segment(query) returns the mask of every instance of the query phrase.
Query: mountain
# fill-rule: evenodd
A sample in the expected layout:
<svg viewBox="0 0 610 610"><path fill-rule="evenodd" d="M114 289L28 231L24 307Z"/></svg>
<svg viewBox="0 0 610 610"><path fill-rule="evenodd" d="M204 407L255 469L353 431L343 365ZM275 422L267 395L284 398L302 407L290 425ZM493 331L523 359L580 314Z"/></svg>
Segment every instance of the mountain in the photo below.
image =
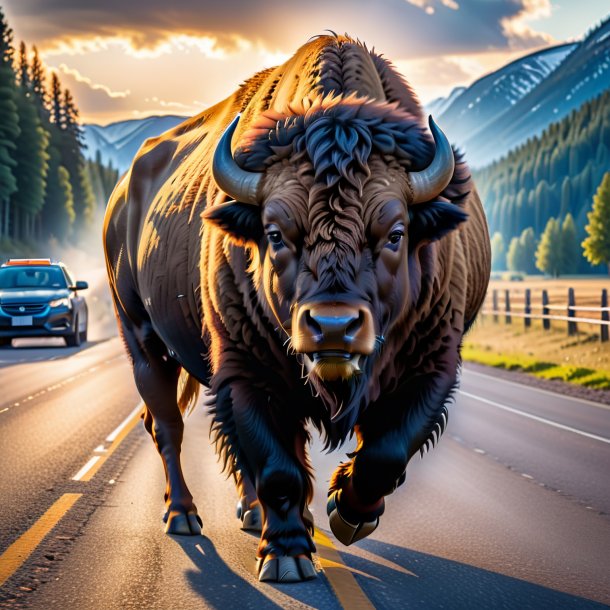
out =
<svg viewBox="0 0 610 610"><path fill-rule="evenodd" d="M468 160L473 167L482 166L501 157L530 138L538 135L551 123L557 121L610 88L610 19L607 19L578 43L551 48L525 57L475 82L450 105L438 119L439 124L449 133L456 144L466 150Z"/></svg>
<svg viewBox="0 0 610 610"><path fill-rule="evenodd" d="M427 104L427 109L455 144L466 151L469 163L473 168L482 167L504 156L511 150L538 135L550 124L559 120L588 101L610 88L610 18L588 33L582 41L554 46L525 56L479 79L467 88L457 87L445 98L438 98ZM98 149L104 161L110 160L121 172L127 169L136 152L146 138L156 136L182 122L186 117L174 116L158 116L119 122L103 127L96 125L85 125L85 140L88 146L87 157L94 158Z"/></svg>
<svg viewBox="0 0 610 610"><path fill-rule="evenodd" d="M587 215L591 210L593 195L599 186L605 173L610 170L610 88L597 97L586 102L561 120L551 124L540 135L529 139L522 145L513 150L505 157L473 173L481 199L484 203L491 234L500 233L506 246L525 229L532 228L536 237L541 234L550 218L558 218L561 223L569 212L572 216L577 227L579 242L584 238ZM588 273L594 270L583 258L579 257L579 271Z"/></svg>
<svg viewBox="0 0 610 610"><path fill-rule="evenodd" d="M136 119L117 122L104 126L89 124L84 124L84 135L86 147L86 156L91 159L95 158L98 150L104 163L110 163L122 173L128 169L136 153L144 141L148 138L157 136L183 122L187 117L168 115L164 116L153 116L142 119Z"/></svg>
<svg viewBox="0 0 610 610"><path fill-rule="evenodd" d="M467 88L463 86L459 86L454 88L451 92L448 97L439 97L426 104L426 112L435 117L442 115L455 101L457 97L463 93Z"/></svg>
<svg viewBox="0 0 610 610"><path fill-rule="evenodd" d="M442 104L440 113L436 110L439 123L457 145L466 149L470 164L479 165L478 149L471 143L478 143L477 136L486 133L497 124L498 120L545 80L576 48L578 44L572 43L555 46L533 53L514 61L476 81L458 95L446 99L450 103Z"/></svg>

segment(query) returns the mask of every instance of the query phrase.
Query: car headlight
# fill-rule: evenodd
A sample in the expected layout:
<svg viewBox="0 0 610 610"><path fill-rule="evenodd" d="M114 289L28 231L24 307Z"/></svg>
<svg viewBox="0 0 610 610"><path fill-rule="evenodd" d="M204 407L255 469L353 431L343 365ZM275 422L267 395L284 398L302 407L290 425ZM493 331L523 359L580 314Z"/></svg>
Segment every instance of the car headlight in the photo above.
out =
<svg viewBox="0 0 610 610"><path fill-rule="evenodd" d="M69 298L62 298L60 299L54 300L49 302L49 306L53 308L61 307L65 307L69 308L71 307L71 303Z"/></svg>

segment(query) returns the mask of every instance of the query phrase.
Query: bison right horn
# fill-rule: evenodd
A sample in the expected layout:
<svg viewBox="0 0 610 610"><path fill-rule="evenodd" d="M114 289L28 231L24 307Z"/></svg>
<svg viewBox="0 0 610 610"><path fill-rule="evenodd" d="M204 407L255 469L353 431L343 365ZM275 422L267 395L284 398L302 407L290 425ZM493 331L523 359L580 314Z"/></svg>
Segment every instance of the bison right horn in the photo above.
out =
<svg viewBox="0 0 610 610"><path fill-rule="evenodd" d="M436 148L434 158L427 168L419 172L409 172L408 175L413 193L413 199L412 203L422 203L436 198L447 186L451 180L454 172L455 162L452 148L446 137L430 116L429 121L430 130L433 136Z"/></svg>
<svg viewBox="0 0 610 610"><path fill-rule="evenodd" d="M217 145L213 159L212 170L214 179L221 190L237 201L244 203L259 203L259 196L258 191L263 173L251 172L242 169L234 160L231 149L231 140L240 118L239 113L226 129Z"/></svg>

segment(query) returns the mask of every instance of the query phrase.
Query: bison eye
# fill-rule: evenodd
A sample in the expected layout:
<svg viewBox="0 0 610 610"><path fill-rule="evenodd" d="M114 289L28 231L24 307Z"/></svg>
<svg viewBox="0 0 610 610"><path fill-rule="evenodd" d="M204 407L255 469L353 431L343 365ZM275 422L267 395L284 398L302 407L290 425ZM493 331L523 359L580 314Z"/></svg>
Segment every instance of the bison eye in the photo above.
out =
<svg viewBox="0 0 610 610"><path fill-rule="evenodd" d="M388 242L386 246L387 247L394 251L397 251L400 243L405 233L402 227L394 229L390 234L389 233Z"/></svg>
<svg viewBox="0 0 610 610"><path fill-rule="evenodd" d="M284 245L282 236L280 231L275 230L271 230L266 233L268 241L272 246L274 250L278 250Z"/></svg>

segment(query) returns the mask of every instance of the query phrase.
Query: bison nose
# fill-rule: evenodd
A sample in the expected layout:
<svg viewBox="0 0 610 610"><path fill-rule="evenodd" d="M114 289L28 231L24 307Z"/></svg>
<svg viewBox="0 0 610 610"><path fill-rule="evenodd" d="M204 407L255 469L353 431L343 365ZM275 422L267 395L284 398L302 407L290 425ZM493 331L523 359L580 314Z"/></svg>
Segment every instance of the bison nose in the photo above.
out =
<svg viewBox="0 0 610 610"><path fill-rule="evenodd" d="M329 303L319 304L304 304L297 310L296 315L295 333L293 337L293 345L297 351L305 353L317 352L323 350L337 350L363 354L371 353L373 349L375 336L372 316L368 308L364 306L355 306L338 303Z"/></svg>

